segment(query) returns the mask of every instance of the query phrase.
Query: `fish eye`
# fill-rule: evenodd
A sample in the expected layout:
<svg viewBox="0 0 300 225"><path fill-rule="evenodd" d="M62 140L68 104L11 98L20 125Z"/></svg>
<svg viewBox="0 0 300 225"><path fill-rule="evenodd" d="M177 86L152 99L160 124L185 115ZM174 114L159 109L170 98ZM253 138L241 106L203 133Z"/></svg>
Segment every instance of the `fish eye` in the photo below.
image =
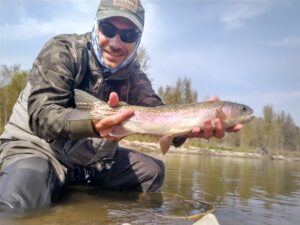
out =
<svg viewBox="0 0 300 225"><path fill-rule="evenodd" d="M248 110L246 106L242 105L241 107L240 105L240 110L244 112L247 112Z"/></svg>

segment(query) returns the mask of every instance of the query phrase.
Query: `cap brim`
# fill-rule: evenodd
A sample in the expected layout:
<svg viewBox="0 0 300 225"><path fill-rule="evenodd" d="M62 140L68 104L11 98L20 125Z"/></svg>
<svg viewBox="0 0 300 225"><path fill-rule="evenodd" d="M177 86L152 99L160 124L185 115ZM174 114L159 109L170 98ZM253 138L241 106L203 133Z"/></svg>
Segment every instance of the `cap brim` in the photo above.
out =
<svg viewBox="0 0 300 225"><path fill-rule="evenodd" d="M97 16L98 21L99 20L106 19L112 17L123 17L128 19L133 23L135 24L138 29L142 32L143 30L143 25L134 15L128 14L128 12L117 11L113 10L105 10L105 12L103 11L102 10L101 15Z"/></svg>

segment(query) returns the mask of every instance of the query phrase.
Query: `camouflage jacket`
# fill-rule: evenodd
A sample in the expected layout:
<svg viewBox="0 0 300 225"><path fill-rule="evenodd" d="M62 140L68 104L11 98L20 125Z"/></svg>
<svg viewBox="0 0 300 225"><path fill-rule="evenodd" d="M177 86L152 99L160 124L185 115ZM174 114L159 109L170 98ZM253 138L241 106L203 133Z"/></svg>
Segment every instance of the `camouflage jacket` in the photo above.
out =
<svg viewBox="0 0 300 225"><path fill-rule="evenodd" d="M101 72L101 68L94 54L93 49L89 41L90 37L90 32L82 35L73 34L56 36L47 42L34 62L32 70L29 77L29 81L25 89L18 99L9 122L6 127L1 139L12 140L30 140L31 144L28 147L28 151L33 154L45 155L54 161L57 168L60 163L68 167L76 165L88 166L100 160L104 157L112 157L117 147L117 142L108 142L104 139L100 138L94 130L90 120L80 121L69 121L65 120L65 114L75 107L74 98L74 89L81 89L99 98L104 101L108 100L109 94L113 91L119 95L120 100L133 105L156 106L163 104L159 97L156 95L146 74L141 71L139 65L133 62L115 73L111 74L106 74ZM13 158L17 156L23 157L25 152L16 148L5 149L3 146L1 154L1 161ZM55 162L58 157L59 162Z"/></svg>
<svg viewBox="0 0 300 225"><path fill-rule="evenodd" d="M101 72L100 65L96 59L92 47L89 42L90 33L83 35L60 35L50 40L44 47L35 62L29 80L31 84L31 92L28 101L29 123L31 128L35 134L44 139L50 141L57 138L80 139L85 137L96 136L90 121L65 121L64 116L70 107L74 107L73 91L75 88L83 90L99 98L104 101L108 100L109 94L113 91L119 95L120 100L133 105L156 106L162 104L160 98L155 94L147 77L140 69L139 65L134 62L113 74L105 74Z"/></svg>

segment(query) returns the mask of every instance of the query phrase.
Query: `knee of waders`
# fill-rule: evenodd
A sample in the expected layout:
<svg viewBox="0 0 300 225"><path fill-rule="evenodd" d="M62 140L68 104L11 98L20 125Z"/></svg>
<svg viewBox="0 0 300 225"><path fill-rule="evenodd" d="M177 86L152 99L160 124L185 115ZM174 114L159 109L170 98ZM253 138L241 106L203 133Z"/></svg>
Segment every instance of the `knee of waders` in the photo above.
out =
<svg viewBox="0 0 300 225"><path fill-rule="evenodd" d="M153 159L152 163L148 164L143 167L144 169L144 180L145 180L144 184L142 184L143 191L150 192L159 191L163 183L164 179L165 169L164 165L162 161L157 159Z"/></svg>
<svg viewBox="0 0 300 225"><path fill-rule="evenodd" d="M51 205L55 190L60 190L61 184L53 169L48 160L40 157L31 157L22 159L10 164L2 169L2 175L0 178L0 204L2 208L15 209L34 209L46 207Z"/></svg>

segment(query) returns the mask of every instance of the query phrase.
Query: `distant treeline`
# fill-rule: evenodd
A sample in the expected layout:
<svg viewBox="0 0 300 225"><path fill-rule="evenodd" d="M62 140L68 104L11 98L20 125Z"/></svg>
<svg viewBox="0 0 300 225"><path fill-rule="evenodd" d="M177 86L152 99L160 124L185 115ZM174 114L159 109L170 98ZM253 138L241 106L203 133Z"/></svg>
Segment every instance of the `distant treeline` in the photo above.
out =
<svg viewBox="0 0 300 225"><path fill-rule="evenodd" d="M256 118L250 123L246 124L240 132L232 134L227 134L222 140L213 139L209 141L209 145L219 146L222 148L238 148L240 151L244 149L248 151L250 149L264 153L271 154L282 154L287 151L296 151L300 152L300 128L296 126L291 115L284 111L278 112L274 112L272 105L267 105L263 107L263 118ZM3 132L5 124L7 123L12 112L13 107L22 89L25 87L29 71L22 71L19 65L15 65L11 66L1 65L0 74L0 133ZM187 103L197 102L198 93L191 88L191 80L187 78L179 78L174 85L169 85L159 88L158 93L166 104ZM194 140L190 143L197 145L208 145L205 140Z"/></svg>

